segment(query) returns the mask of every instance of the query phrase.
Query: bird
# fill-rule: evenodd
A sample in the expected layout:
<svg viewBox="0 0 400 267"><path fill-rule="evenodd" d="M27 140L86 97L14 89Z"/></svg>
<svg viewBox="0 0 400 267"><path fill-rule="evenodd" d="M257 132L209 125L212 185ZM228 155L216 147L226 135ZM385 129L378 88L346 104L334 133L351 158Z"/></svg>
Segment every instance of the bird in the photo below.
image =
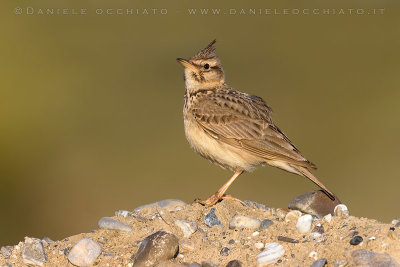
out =
<svg viewBox="0 0 400 267"><path fill-rule="evenodd" d="M250 172L260 165L270 165L307 178L319 186L330 199L335 200L335 195L311 173L310 169L316 169L316 165L306 159L283 132L276 126L271 117L272 110L261 97L236 90L228 85L225 80L225 73L220 60L216 54L215 44L217 40L213 41L189 59L177 58L178 62L184 67L184 76L185 88L183 113L185 134L190 146L203 157L225 169L233 171L233 176L214 194L205 200L198 200L199 203L208 207L212 206L224 199L239 200L225 193L229 187L239 175L245 172Z"/></svg>

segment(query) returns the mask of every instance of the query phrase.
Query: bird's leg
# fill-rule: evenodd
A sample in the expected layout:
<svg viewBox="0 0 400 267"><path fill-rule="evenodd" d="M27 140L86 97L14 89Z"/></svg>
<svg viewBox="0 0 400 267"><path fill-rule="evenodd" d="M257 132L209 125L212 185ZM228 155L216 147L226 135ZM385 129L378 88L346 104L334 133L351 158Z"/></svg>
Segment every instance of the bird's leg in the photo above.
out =
<svg viewBox="0 0 400 267"><path fill-rule="evenodd" d="M243 202L235 198L230 195L226 195L225 192L238 176L243 173L243 170L236 170L236 171L232 177L213 195L207 199L205 200L197 200L197 202L208 207L215 205L219 200L224 199L229 199L238 201L242 203Z"/></svg>

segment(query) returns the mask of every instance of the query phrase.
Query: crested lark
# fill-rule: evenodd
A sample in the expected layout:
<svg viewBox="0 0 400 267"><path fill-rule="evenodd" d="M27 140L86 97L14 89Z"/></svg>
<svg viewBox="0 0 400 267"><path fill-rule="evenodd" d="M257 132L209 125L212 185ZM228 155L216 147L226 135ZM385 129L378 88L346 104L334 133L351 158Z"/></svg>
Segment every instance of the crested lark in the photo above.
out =
<svg viewBox="0 0 400 267"><path fill-rule="evenodd" d="M262 98L235 90L225 83L225 77L221 62L216 55L214 46L215 40L206 47L188 60L180 58L176 59L184 66L184 76L186 88L183 113L186 137L193 149L205 158L222 167L234 171L234 175L213 195L205 201L198 201L207 206L212 206L223 198L235 199L224 193L237 177L244 172L251 171L261 164L268 164L308 178L317 185L334 201L334 194L325 187L308 169L316 169L315 165L306 159L296 148L288 138L273 122L271 118L271 109Z"/></svg>

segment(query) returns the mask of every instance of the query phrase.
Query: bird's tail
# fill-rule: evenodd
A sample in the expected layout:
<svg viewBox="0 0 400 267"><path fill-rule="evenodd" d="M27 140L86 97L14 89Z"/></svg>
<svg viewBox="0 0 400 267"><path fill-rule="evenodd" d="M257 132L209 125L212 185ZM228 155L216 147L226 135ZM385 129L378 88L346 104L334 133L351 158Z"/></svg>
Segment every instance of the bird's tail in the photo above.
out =
<svg viewBox="0 0 400 267"><path fill-rule="evenodd" d="M310 172L307 168L299 166L291 166L293 167L299 171L300 173L301 174L309 179L314 183L320 187L327 195L331 200L335 200L335 195L321 182Z"/></svg>

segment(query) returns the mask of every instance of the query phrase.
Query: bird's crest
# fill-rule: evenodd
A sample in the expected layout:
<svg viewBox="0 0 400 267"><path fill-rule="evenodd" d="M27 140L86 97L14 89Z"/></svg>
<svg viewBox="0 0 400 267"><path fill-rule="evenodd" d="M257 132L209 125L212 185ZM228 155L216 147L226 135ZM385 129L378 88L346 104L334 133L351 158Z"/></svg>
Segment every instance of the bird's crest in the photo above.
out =
<svg viewBox="0 0 400 267"><path fill-rule="evenodd" d="M216 57L216 53L214 45L216 42L215 38L208 46L200 51L190 59L207 59Z"/></svg>

